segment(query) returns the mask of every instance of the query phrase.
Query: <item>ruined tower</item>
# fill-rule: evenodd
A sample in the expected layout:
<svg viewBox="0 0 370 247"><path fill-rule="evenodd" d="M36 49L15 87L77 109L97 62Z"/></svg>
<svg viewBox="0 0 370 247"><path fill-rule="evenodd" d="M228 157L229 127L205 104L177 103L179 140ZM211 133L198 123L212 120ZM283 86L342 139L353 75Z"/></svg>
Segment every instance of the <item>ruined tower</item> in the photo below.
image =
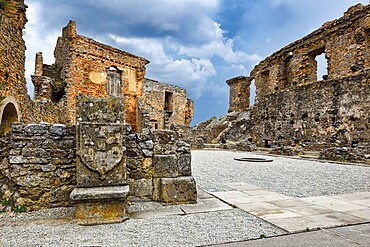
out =
<svg viewBox="0 0 370 247"><path fill-rule="evenodd" d="M24 2L24 0L10 0L3 2L4 4L0 5L0 134L4 133L8 131L12 122L16 122L22 119L26 121L29 117L29 107L28 105L30 101L27 91L25 77L25 42L23 39L23 30L27 21L25 12L27 7Z"/></svg>

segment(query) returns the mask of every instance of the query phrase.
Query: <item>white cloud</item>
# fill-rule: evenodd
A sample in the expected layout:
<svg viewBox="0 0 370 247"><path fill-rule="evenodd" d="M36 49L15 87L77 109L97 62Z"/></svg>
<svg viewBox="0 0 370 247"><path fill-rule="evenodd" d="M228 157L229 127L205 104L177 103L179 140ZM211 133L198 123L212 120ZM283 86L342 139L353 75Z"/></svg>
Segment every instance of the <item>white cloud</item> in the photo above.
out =
<svg viewBox="0 0 370 247"><path fill-rule="evenodd" d="M182 55L193 56L203 58L210 58L213 56L217 56L225 60L225 62L235 64L239 63L254 62L260 61L262 59L256 54L251 55L240 51L234 51L234 40L229 38L224 37L224 32L221 28L219 23L213 22L213 28L208 29L209 33L214 33L213 38L209 42L204 44L200 46L181 46L179 49L179 54Z"/></svg>
<svg viewBox="0 0 370 247"><path fill-rule="evenodd" d="M183 58L179 59L174 58L174 54L165 54L164 44L169 43L169 46L177 46L172 42L174 41L148 38L125 38L112 35L108 36L122 47L150 60L151 62L147 67L147 76L164 82L171 83L185 87L190 88L189 92L195 97L200 97L203 89L205 88L207 79L217 74L216 73L215 68L209 59L190 58L188 59Z"/></svg>
<svg viewBox="0 0 370 247"><path fill-rule="evenodd" d="M48 30L45 36L46 21L42 19L43 5L39 2L30 2L26 4L28 5L27 14L28 22L26 26L24 39L26 40L26 65L25 63L26 71L27 87L30 95L33 97L33 85L31 81L31 76L34 72L35 60L35 56L36 52L42 51L43 53L44 63L48 64L52 64L54 62L54 58L53 53L56 42L58 36L60 31L54 30Z"/></svg>

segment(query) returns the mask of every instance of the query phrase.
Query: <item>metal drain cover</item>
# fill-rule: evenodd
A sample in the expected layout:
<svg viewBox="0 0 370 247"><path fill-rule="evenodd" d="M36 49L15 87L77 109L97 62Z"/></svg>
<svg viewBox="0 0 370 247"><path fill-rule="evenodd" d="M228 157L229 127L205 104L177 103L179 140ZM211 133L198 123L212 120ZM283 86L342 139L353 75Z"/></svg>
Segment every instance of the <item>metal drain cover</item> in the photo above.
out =
<svg viewBox="0 0 370 247"><path fill-rule="evenodd" d="M234 160L238 161L253 162L270 162L274 161L272 159L258 158L234 158Z"/></svg>

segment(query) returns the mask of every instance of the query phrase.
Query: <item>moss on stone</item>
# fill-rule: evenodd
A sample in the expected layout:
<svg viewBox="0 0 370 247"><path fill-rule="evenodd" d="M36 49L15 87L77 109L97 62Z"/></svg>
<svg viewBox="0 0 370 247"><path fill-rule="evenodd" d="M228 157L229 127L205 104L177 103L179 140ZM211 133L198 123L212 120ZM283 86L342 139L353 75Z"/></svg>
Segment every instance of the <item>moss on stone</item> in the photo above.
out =
<svg viewBox="0 0 370 247"><path fill-rule="evenodd" d="M6 0L0 0L0 8L1 10L5 10L5 9L7 5L8 4Z"/></svg>

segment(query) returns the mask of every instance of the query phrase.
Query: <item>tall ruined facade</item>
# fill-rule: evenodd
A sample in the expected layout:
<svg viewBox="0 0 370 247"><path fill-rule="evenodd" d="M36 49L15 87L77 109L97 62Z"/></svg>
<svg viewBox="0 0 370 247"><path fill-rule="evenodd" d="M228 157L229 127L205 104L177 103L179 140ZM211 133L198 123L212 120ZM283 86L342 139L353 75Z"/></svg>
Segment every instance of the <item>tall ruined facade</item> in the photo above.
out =
<svg viewBox="0 0 370 247"><path fill-rule="evenodd" d="M229 128L219 135L230 140L230 136L248 141L262 147L299 146L309 150L323 150L335 147L342 147L356 149L359 156L364 159L368 159L370 136L370 5L365 6L358 4L348 9L341 18L323 24L321 28L277 51L259 63L251 72L249 77L237 77L226 81L230 86L230 105L229 112L246 112L250 114L248 118L242 120L245 124L236 122ZM326 74L318 78L318 55L323 55L327 63ZM256 86L256 93L255 104L248 108L250 93L248 89L253 80ZM238 134L240 126L249 127Z"/></svg>
<svg viewBox="0 0 370 247"><path fill-rule="evenodd" d="M75 22L71 21L63 28L62 35L58 39L54 53L55 61L53 65L43 64L42 53L36 53L35 73L32 79L35 89L35 101L37 105L35 109L39 114L34 114L38 121L44 121L71 124L75 124L75 115L76 95L81 94L95 97L124 96L125 100L125 106L126 122L133 126L134 130L139 133L142 128L151 126L148 114L157 115L158 110L156 105L164 103L166 99L154 98L160 102L151 102L149 94L156 94L150 88L143 93L143 82L146 71L145 66L150 62L144 58L114 48L77 34ZM183 124L190 123L192 115L185 119L186 100L173 107L173 117L169 117L168 123ZM185 90L174 87L166 86L168 95L178 95L178 90L186 98ZM166 128L161 118L159 128L162 129ZM177 112L181 113L184 117L177 117ZM153 90L158 87L154 85Z"/></svg>
<svg viewBox="0 0 370 247"><path fill-rule="evenodd" d="M58 104L64 107L65 113L60 120L60 122L71 124L75 123L75 115L76 95L81 94L95 97L120 96L125 96L126 116L126 121L136 129L138 128L138 110L137 99L142 95L142 83L145 73L145 65L150 62L145 59L100 43L76 33L76 22L70 21L68 25L62 29L62 36L58 38L57 44L54 52L55 62L53 65L43 65L42 54L38 53L36 56L35 73L32 79L35 86L35 100L43 100Z"/></svg>
<svg viewBox="0 0 370 247"><path fill-rule="evenodd" d="M0 134L8 132L10 128L10 123L22 120L26 121L29 117L29 105L30 101L27 92L25 77L25 43L23 39L23 30L27 21L25 12L27 7L23 0L7 0L0 8ZM18 110L21 108L25 110L22 111Z"/></svg>

